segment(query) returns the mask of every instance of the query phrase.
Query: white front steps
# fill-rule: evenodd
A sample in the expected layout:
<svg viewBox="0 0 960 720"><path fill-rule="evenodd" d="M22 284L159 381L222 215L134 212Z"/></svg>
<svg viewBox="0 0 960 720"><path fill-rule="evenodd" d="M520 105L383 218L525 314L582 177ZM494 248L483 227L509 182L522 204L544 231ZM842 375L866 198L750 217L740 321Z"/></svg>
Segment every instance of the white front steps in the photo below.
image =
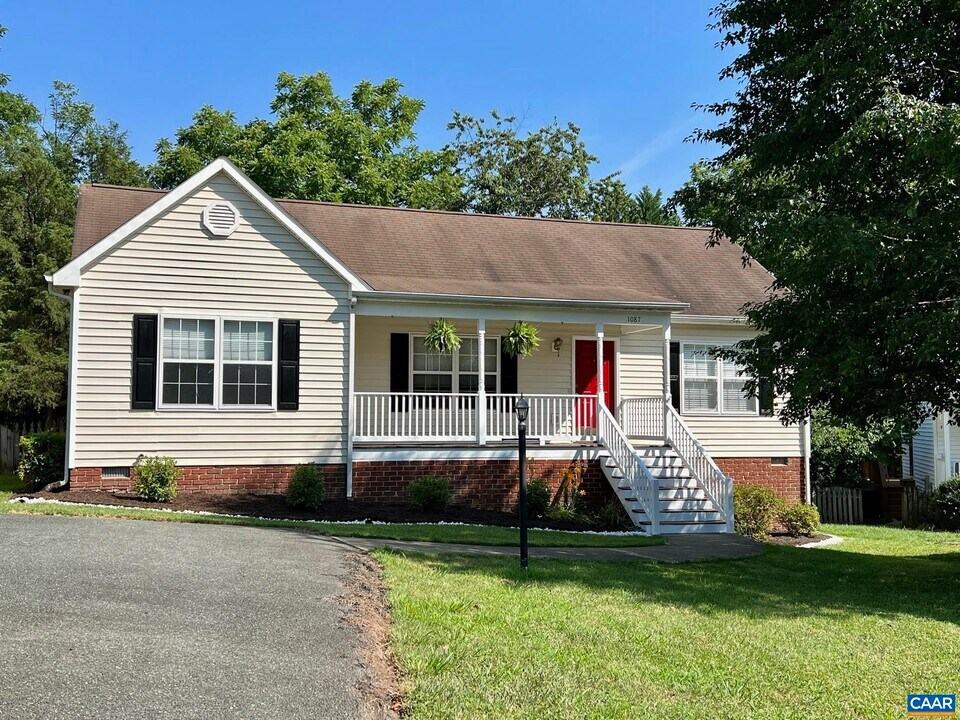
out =
<svg viewBox="0 0 960 720"><path fill-rule="evenodd" d="M700 533L722 533L727 531L727 525L722 514L681 460L671 448L660 446L637 448L637 453L658 483L659 530L661 534ZM606 455L601 458L601 466L605 475L636 526L648 530L651 522L612 457Z"/></svg>

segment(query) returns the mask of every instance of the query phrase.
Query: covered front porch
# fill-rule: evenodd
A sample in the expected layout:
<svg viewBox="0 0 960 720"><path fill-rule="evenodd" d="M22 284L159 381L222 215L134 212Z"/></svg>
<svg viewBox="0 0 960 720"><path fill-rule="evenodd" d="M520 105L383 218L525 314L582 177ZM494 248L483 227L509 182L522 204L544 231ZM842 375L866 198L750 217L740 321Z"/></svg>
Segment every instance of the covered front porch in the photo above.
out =
<svg viewBox="0 0 960 720"><path fill-rule="evenodd" d="M388 303L359 300L354 321L353 383L350 401L352 442L359 445L441 443L488 445L516 439L518 429L512 406L521 393L530 401L528 436L541 444L597 444L598 415L605 409L633 438L647 442L665 442L671 385L669 376L670 314L666 309L660 311L593 309L578 307L432 305L422 302ZM516 319L536 324L541 340L539 349L527 358L512 358L504 351L502 339ZM423 340L431 321L441 316L455 324L462 344L456 352L440 355L426 351Z"/></svg>
<svg viewBox="0 0 960 720"><path fill-rule="evenodd" d="M521 394L529 401L527 433L531 447L562 449L592 448L610 485L635 522L655 533L673 524L675 532L726 531L732 528L732 487L730 479L720 471L670 401L677 378L671 378L671 306L659 308L623 308L604 302L600 308L577 305L478 301L474 304L399 298L360 298L352 315L349 452L364 457L447 457L453 450L465 458L470 448L495 450L497 446L515 446L518 430L514 407ZM536 324L541 340L539 350L519 360L505 353L501 340L517 319ZM441 354L428 351L423 339L437 317L452 321L462 342L458 351Z"/></svg>

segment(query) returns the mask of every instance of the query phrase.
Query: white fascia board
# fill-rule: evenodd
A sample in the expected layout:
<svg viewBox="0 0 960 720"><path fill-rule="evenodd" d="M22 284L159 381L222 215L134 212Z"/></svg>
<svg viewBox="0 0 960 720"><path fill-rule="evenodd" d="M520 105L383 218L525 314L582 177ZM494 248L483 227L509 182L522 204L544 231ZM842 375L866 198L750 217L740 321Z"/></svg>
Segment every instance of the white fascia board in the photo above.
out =
<svg viewBox="0 0 960 720"><path fill-rule="evenodd" d="M354 293L358 299L356 310L357 315L408 317L432 317L440 313L446 317L466 319L515 320L521 316L528 321L553 322L604 322L614 324L645 324L660 325L669 320L670 313L686 308L686 304L653 302L633 303L618 301L585 301L554 299L428 294L372 291Z"/></svg>
<svg viewBox="0 0 960 720"><path fill-rule="evenodd" d="M741 326L748 325L747 319L742 316L722 316L700 315L674 314L671 319L672 323L676 325L720 325Z"/></svg>
<svg viewBox="0 0 960 720"><path fill-rule="evenodd" d="M223 173L242 189L280 224L340 275L355 290L370 290L369 286L320 243L248 177L226 158L218 158L159 199L109 235L79 255L53 275L53 285L60 288L79 287L82 273L112 251L115 247L146 226L160 215L186 198L218 174Z"/></svg>

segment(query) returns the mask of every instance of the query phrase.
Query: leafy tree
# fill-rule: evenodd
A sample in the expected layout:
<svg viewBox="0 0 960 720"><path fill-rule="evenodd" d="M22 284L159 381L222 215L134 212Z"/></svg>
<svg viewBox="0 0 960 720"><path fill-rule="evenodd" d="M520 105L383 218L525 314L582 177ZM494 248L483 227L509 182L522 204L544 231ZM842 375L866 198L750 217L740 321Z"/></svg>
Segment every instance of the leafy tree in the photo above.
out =
<svg viewBox="0 0 960 720"><path fill-rule="evenodd" d="M455 131L455 137L449 148L456 155L458 176L462 179L466 210L481 213L572 219L588 217L592 205L590 167L598 159L588 152L580 136L580 128L571 123L561 126L556 120L540 129L521 135L521 123L513 116L504 116L493 110L489 119L455 112L448 129Z"/></svg>
<svg viewBox="0 0 960 720"><path fill-rule="evenodd" d="M599 221L645 224L672 225L680 225L680 219L676 211L664 203L662 190L653 191L649 186L644 185L640 193L632 195L628 192L624 183L614 176L599 180L591 185L591 219Z"/></svg>
<svg viewBox="0 0 960 720"><path fill-rule="evenodd" d="M891 421L874 422L864 428L851 423L838 421L822 411L816 411L811 420L811 480L817 487L834 486L857 487L867 484L863 477L862 463L866 460L877 460L888 465L896 460L899 452L912 433L911 429L898 426Z"/></svg>
<svg viewBox="0 0 960 720"><path fill-rule="evenodd" d="M49 120L45 125L40 110L23 96L5 89L9 78L0 75L0 420L42 418L62 410L65 399L69 310L46 290L45 277L69 260L77 195L76 182L97 181L128 184L142 182L145 176L132 158L124 136L115 123L98 124L91 105L76 100L76 90L68 84L56 83L50 99Z"/></svg>
<svg viewBox="0 0 960 720"><path fill-rule="evenodd" d="M160 187L174 187L220 155L232 160L271 196L381 205L435 208L457 208L461 204L459 182L453 172L453 154L448 150L426 150L416 147L413 128L424 103L401 93L402 85L394 78L377 85L365 81L358 84L349 98L336 96L327 73L297 76L281 72L276 83L276 96L270 106L275 120L256 119L241 125L232 111L220 111L208 106L199 109L191 126L177 130L174 142L164 138L156 144L157 162L149 169L152 180Z"/></svg>
<svg viewBox="0 0 960 720"><path fill-rule="evenodd" d="M803 0L726 0L712 10L725 47L742 50L721 75L741 82L734 98L705 107L721 121L715 128L699 132L699 137L726 147L717 159L694 169L693 177L675 196L688 220L715 226L715 242L730 239L777 276L770 299L747 309L747 317L761 332L757 338L741 343L730 353L757 376L772 379L788 396L784 417L797 421L822 406L837 420L864 426L885 419L910 426L939 409L960 412L960 193L956 192L960 169L960 15L953 0L840 0L828 3Z"/></svg>

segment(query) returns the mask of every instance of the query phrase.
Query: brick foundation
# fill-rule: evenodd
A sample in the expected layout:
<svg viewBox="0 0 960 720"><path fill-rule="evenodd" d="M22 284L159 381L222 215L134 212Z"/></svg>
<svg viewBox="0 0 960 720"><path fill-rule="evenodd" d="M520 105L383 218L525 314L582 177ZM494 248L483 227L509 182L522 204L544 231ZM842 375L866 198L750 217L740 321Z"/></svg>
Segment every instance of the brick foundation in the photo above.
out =
<svg viewBox="0 0 960 720"><path fill-rule="evenodd" d="M409 501L407 485L419 476L432 475L450 477L454 504L468 505L473 508L510 511L516 502L519 488L517 461L509 460L468 460L387 461L356 462L353 466L353 498L363 502L405 503ZM614 497L613 492L602 473L599 461L584 462L581 502L591 507L599 507ZM572 460L528 460L528 478L543 478L554 493L557 490L567 469L571 467Z"/></svg>
<svg viewBox="0 0 960 720"><path fill-rule="evenodd" d="M180 492L243 492L284 493L289 485L290 476L297 465L253 465L249 466L182 466L183 476L177 484ZM102 478L100 467L70 469L70 488L76 490L125 490L131 486L130 478ZM345 466L341 464L320 465L324 474L327 499L341 499L345 497Z"/></svg>
<svg viewBox="0 0 960 720"><path fill-rule="evenodd" d="M797 457L786 458L787 465L771 464L771 457L747 458L720 458L714 457L714 461L723 472L733 478L735 485L744 484L762 485L772 488L783 500L798 501L804 499L804 459Z"/></svg>
<svg viewBox="0 0 960 720"><path fill-rule="evenodd" d="M354 463L352 496L359 501L406 504L409 500L407 485L418 476L435 475L451 478L454 503L476 508L510 511L515 504L518 492L518 464L516 460L440 459L417 461L372 461ZM284 493L295 465L254 465L250 466L183 466L183 477L178 485L180 492L245 492ZM785 465L773 465L769 457L755 458L715 458L716 464L738 484L767 485L785 500L801 500L804 495L804 471L802 458L788 458ZM591 507L598 508L615 496L603 474L599 461L585 462L582 502ZM75 468L70 471L71 488L78 490L124 490L130 487L129 478L102 478L100 467ZM528 478L542 477L554 493L573 461L560 459L528 460ZM345 498L345 465L322 465L329 499Z"/></svg>

